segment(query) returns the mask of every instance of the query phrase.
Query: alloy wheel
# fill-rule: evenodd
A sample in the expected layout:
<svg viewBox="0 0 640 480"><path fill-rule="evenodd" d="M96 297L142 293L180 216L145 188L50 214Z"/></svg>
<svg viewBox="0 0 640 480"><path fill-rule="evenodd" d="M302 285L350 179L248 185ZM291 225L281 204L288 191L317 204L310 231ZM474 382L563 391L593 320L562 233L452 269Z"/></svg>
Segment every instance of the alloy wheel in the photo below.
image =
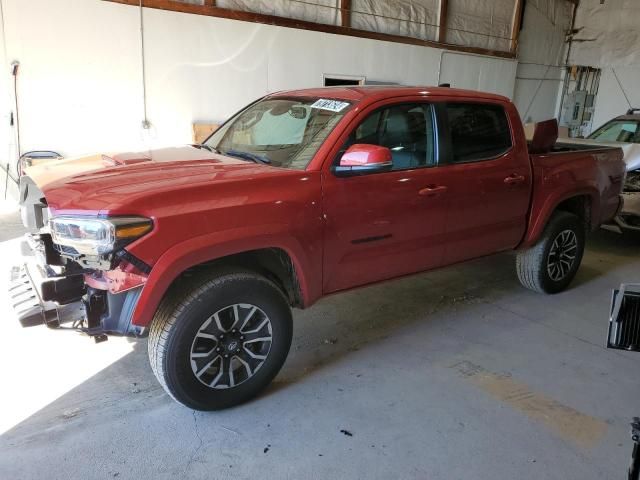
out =
<svg viewBox="0 0 640 480"><path fill-rule="evenodd" d="M550 278L557 282L563 280L571 270L575 262L578 249L578 240L574 231L567 229L559 233L554 240L550 249L547 261L547 271Z"/></svg>
<svg viewBox="0 0 640 480"><path fill-rule="evenodd" d="M270 319L260 308L254 305L242 303L224 307L205 320L195 335L190 352L190 361L193 373L200 382L208 387L216 389L226 389L234 387L250 379L264 363L270 351L272 342L272 328Z"/></svg>

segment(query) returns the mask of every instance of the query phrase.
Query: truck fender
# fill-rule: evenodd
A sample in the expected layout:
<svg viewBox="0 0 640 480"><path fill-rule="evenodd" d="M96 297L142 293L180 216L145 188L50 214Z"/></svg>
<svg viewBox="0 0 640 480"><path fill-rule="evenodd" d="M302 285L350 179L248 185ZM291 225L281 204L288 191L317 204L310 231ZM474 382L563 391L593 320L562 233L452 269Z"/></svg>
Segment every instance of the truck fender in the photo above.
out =
<svg viewBox="0 0 640 480"><path fill-rule="evenodd" d="M597 188L594 185L577 190L565 191L559 191L546 197L541 205L537 206L533 204L528 227L527 233L519 248L527 248L535 244L542 234L553 212L564 202L572 198L585 196L590 199L592 210L599 211L599 196ZM594 227L593 222L598 220L592 218L590 228Z"/></svg>
<svg viewBox="0 0 640 480"><path fill-rule="evenodd" d="M320 286L309 285L308 278L315 274L321 275L321 272L314 272L314 264L305 252L299 241L289 235L279 234L289 227L285 225L275 225L270 228L261 224L257 233L258 227L245 227L202 235L174 245L163 254L153 266L142 291L133 314L132 324L146 328L150 323L163 297L174 280L188 269L197 265L223 258L230 255L266 248L280 248L289 255L296 273L302 297L303 304L307 305L320 295L315 290Z"/></svg>

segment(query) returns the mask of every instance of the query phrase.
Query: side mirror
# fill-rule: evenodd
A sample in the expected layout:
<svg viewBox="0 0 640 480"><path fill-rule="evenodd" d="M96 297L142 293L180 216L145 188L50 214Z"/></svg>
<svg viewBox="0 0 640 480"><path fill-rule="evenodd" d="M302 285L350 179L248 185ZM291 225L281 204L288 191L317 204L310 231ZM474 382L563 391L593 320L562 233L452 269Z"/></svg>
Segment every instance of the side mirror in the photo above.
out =
<svg viewBox="0 0 640 480"><path fill-rule="evenodd" d="M339 165L334 167L333 171L338 176L352 176L391 170L392 166L392 155L390 149L381 146L369 144L354 144L348 148L346 152L341 157Z"/></svg>

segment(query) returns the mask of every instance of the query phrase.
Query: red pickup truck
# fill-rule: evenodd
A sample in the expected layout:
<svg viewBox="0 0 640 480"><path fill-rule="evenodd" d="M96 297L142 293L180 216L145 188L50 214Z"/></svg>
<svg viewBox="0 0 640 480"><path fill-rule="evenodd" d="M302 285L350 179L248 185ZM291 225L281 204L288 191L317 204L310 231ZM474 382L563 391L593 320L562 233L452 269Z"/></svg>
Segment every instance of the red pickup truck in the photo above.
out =
<svg viewBox="0 0 640 480"><path fill-rule="evenodd" d="M147 336L150 363L160 383L175 400L194 409L211 410L232 406L253 397L273 379L285 361L292 340L292 307L307 308L324 295L517 248L517 273L524 287L551 294L567 288L580 264L587 232L612 219L619 209L625 169L620 148L555 146L556 124L543 123L528 146L516 108L506 97L476 92L432 87L347 87L279 92L254 102L228 120L204 144L77 160L83 171L69 176L69 164L34 168L22 178L21 195L24 222L35 232L28 239L35 256L13 272L12 295L21 324L78 329L102 341L108 335Z"/></svg>

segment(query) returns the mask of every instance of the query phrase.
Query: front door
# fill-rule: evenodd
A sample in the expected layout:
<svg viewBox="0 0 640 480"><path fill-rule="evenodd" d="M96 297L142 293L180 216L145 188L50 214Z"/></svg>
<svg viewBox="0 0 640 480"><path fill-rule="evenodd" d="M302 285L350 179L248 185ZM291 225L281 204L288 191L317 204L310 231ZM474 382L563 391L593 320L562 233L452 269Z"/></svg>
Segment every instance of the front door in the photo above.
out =
<svg viewBox="0 0 640 480"><path fill-rule="evenodd" d="M361 114L361 120L349 135L336 159L353 143L383 145L392 151L393 170L345 178L335 176L328 170L323 178L324 215L326 220L324 262L324 294L436 267L443 263L443 241L447 196L440 169L436 168L438 156L433 107L427 103L405 102L368 109Z"/></svg>

